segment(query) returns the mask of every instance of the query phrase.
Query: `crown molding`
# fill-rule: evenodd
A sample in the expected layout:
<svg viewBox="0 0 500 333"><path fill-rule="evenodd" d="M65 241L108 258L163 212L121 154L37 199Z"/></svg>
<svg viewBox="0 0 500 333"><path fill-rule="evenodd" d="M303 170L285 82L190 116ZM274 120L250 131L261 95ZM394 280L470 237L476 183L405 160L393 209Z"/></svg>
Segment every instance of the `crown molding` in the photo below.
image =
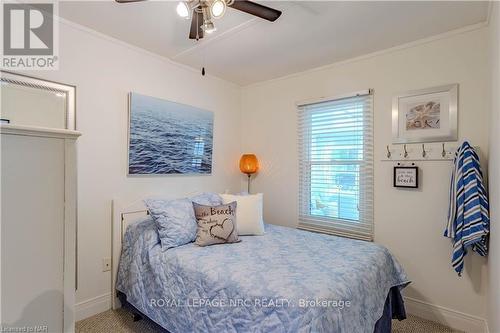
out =
<svg viewBox="0 0 500 333"><path fill-rule="evenodd" d="M378 57L383 55L400 51L444 39L486 28L488 25L488 20L475 24L452 30L439 34L402 44L396 46L365 54L360 56L338 61L329 64L282 76L266 80L265 80L242 86L244 88L251 88L261 86L270 83L288 79L316 72L330 69L335 67L357 62L372 58Z"/></svg>
<svg viewBox="0 0 500 333"><path fill-rule="evenodd" d="M493 3L491 0L488 7L488 13L485 21L452 30L439 34L398 45L393 47L338 61L325 65L269 79L263 80L246 85L233 82L212 74L207 74L206 77L224 82L239 88L248 88L260 86L269 83L296 77L310 73L329 69L334 67L356 62L406 49L462 34L482 29L489 26ZM199 70L193 67L178 62L173 59L175 59L198 50L202 50L211 44L223 39L231 33L239 32L252 26L258 22L257 19L251 19L223 33L204 42L189 48L176 54L172 58L160 55L116 38L97 31L75 22L66 19L62 17L58 17L59 22L73 28L118 45L152 57L186 71L199 74Z"/></svg>
<svg viewBox="0 0 500 333"><path fill-rule="evenodd" d="M120 46L127 48L136 52L141 53L178 68L186 71L199 74L201 77L200 70L190 66L182 64L173 60L170 58L147 50L124 41L92 29L88 27L75 22L69 20L59 16L57 19L60 23L93 36L107 41ZM242 87L236 83L211 74L208 74L204 77L217 80L232 85L236 87Z"/></svg>

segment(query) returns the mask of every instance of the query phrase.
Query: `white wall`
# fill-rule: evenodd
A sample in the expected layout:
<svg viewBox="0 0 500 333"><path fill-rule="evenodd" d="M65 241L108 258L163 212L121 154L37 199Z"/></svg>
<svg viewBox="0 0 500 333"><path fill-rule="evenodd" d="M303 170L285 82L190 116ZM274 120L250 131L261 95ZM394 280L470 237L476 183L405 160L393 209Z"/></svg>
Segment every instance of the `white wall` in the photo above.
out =
<svg viewBox="0 0 500 333"><path fill-rule="evenodd" d="M404 291L409 300L408 306L417 312L423 302L447 308L430 307L439 312L434 319L446 322L463 323L453 318L462 316L471 321L469 328L484 325L484 321L475 317L486 318L486 261L476 255L469 255L466 260L466 267L462 279L457 276L450 264L451 242L442 236L446 221L451 162L420 162L422 181L420 190L399 190L392 187L392 162L380 162L385 155L386 145L391 143L391 102L393 94L403 91L459 82L459 135L480 147L483 154L488 151L489 84L488 79L488 31L485 27L450 35L444 38L411 45L279 79L257 84L244 88L242 94L242 120L243 134L242 145L244 152L254 152L262 162L262 169L253 182L253 191L265 193L265 220L269 223L297 226L297 200L298 178L296 110L294 102L328 96L334 96L370 88L374 88L375 196L375 241L388 247L402 263L413 283Z"/></svg>
<svg viewBox="0 0 500 333"><path fill-rule="evenodd" d="M135 200L142 193L162 193L182 195L201 190L221 191L238 189L240 173L237 168L240 149L239 135L240 131L240 87L213 77L202 77L200 72L182 67L163 59L97 34L66 24L60 24L60 71L33 72L29 74L77 86L77 128L83 134L78 143L78 175L79 179L78 198L78 274L79 288L77 294L77 302L92 301L83 305L91 307L93 298L103 308L108 304L111 285L110 272L102 273L101 258L111 257L111 201L113 197ZM131 91L191 105L215 112L213 174L208 176L127 177L127 94ZM87 310L86 314L91 314L93 310Z"/></svg>
<svg viewBox="0 0 500 333"><path fill-rule="evenodd" d="M500 235L499 236L500 229L497 225L500 221L500 96L499 92L500 86L500 68L499 64L500 52L500 5L494 1L492 9L490 21L490 41L491 87L491 109L490 132L489 186L491 223L490 250L488 262L489 274L489 326L490 332L500 332Z"/></svg>

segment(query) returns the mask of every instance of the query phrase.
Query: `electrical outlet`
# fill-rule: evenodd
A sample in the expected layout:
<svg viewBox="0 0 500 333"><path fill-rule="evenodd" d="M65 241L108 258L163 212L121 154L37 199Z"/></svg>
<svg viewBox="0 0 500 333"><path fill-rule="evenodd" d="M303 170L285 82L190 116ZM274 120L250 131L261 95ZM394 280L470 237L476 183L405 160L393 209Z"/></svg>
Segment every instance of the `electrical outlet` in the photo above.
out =
<svg viewBox="0 0 500 333"><path fill-rule="evenodd" d="M102 261L102 271L105 272L110 271L111 269L111 258L103 258Z"/></svg>

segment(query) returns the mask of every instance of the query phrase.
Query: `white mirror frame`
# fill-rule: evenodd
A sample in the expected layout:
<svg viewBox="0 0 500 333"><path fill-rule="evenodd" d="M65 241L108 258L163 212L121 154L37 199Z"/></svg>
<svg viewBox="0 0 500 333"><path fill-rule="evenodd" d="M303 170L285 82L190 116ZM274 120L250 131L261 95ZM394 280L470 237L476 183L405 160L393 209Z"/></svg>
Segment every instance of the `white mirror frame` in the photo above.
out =
<svg viewBox="0 0 500 333"><path fill-rule="evenodd" d="M458 141L458 84L450 84L441 86L418 90L409 91L399 94L393 98L392 107L392 142L396 144L401 143L412 143L435 142L441 142ZM449 96L449 109L448 118L450 127L449 131L445 135L407 138L401 137L399 130L399 100L402 98L436 93L440 92L448 92Z"/></svg>
<svg viewBox="0 0 500 333"><path fill-rule="evenodd" d="M65 94L66 98L65 123L65 129L72 130L76 130L76 87L74 86L46 80L20 74L5 71L1 70L0 73L0 81L5 83L18 85Z"/></svg>

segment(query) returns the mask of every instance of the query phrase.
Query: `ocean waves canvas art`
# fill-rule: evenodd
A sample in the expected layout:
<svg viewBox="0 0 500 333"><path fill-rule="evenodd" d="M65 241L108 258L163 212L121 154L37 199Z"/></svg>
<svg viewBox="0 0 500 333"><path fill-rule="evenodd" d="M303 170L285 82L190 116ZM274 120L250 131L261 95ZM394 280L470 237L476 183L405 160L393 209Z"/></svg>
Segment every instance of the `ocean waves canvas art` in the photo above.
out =
<svg viewBox="0 0 500 333"><path fill-rule="evenodd" d="M214 116L212 112L189 106L131 92L129 104L129 175L166 174L210 174L212 169L213 131Z"/></svg>

